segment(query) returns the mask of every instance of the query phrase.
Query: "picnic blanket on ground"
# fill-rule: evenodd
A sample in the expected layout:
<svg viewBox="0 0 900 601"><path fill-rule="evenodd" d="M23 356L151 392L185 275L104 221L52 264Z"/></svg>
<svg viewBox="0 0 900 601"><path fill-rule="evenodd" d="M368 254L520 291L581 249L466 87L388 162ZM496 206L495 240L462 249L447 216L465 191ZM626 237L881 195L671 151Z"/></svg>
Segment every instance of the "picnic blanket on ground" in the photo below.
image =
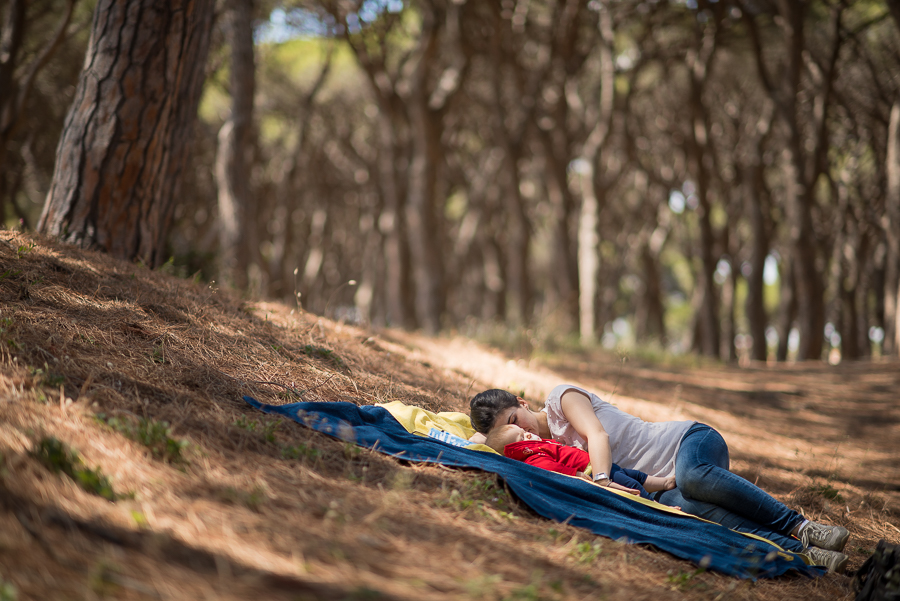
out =
<svg viewBox="0 0 900 601"><path fill-rule="evenodd" d="M782 550L772 543L735 532L722 526L686 515L676 515L616 494L585 481L548 471L492 453L481 452L454 446L433 438L412 434L382 406L359 406L346 402L302 402L278 406L264 404L251 397L244 397L245 402L262 411L284 416L318 431L406 461L437 463L456 467L477 468L500 475L515 495L537 513L547 518L586 529L598 535L631 543L649 544L699 566L742 578L776 577L793 570L812 578L825 574L824 569L807 565L801 556Z"/></svg>

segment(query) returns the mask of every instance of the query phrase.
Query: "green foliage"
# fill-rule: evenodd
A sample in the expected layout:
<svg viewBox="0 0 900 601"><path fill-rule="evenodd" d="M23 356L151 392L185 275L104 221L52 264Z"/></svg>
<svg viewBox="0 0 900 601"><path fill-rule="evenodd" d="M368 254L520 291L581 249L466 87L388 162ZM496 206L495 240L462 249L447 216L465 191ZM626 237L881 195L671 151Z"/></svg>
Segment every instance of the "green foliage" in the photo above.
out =
<svg viewBox="0 0 900 601"><path fill-rule="evenodd" d="M331 350L327 348L310 345L305 345L301 350L302 353L310 357L322 359L330 363L339 368L345 367L345 365L342 359Z"/></svg>
<svg viewBox="0 0 900 601"><path fill-rule="evenodd" d="M593 563L602 551L602 544L598 542L591 543L586 541L576 545L574 549L569 554L575 559L577 563L584 564Z"/></svg>
<svg viewBox="0 0 900 601"><path fill-rule="evenodd" d="M698 568L692 571L679 570L677 573L671 570L667 572L667 583L677 590L685 591L694 588L705 586L704 583L693 581L695 577L705 572L705 568Z"/></svg>
<svg viewBox="0 0 900 601"><path fill-rule="evenodd" d="M12 318L5 317L0 319L0 338L5 339L5 344L11 348L19 348L18 344L12 336L15 322Z"/></svg>
<svg viewBox="0 0 900 601"><path fill-rule="evenodd" d="M155 346L153 352L151 353L150 360L152 363L163 364L167 363L166 354L165 342L164 340Z"/></svg>
<svg viewBox="0 0 900 601"><path fill-rule="evenodd" d="M536 570L531 577L531 582L527 585L513 589L510 593L502 598L503 601L548 601L559 598L563 591L562 582L557 579L547 583L550 591L542 590L542 578L543 574L540 570Z"/></svg>
<svg viewBox="0 0 900 601"><path fill-rule="evenodd" d="M477 514L488 515L484 508L489 507L496 510L503 519L512 520L518 518L512 512L512 503L505 489L497 483L496 478L489 477L468 479L458 488L452 489L447 497L443 500L439 504L461 512L472 508Z"/></svg>
<svg viewBox="0 0 900 601"><path fill-rule="evenodd" d="M187 441L173 438L169 422L143 418L133 419L113 417L108 418L102 413L97 415L97 419L114 430L150 449L153 456L166 462L176 464L185 464L188 462L181 452L188 446Z"/></svg>
<svg viewBox="0 0 900 601"><path fill-rule="evenodd" d="M362 452L362 448L353 443L348 442L344 442L343 447L343 453L345 458L351 461L359 458Z"/></svg>
<svg viewBox="0 0 900 601"><path fill-rule="evenodd" d="M58 388L64 384L65 380L64 376L51 372L47 363L45 361L43 368L30 368L30 373L34 378L37 386L48 386L54 388Z"/></svg>
<svg viewBox="0 0 900 601"><path fill-rule="evenodd" d="M94 593L102 598L107 597L114 596L118 588L117 567L104 560L100 560L97 564L93 566L88 575L88 584L90 588Z"/></svg>
<svg viewBox="0 0 900 601"><path fill-rule="evenodd" d="M16 253L18 259L20 259L34 250L35 246L33 242L26 245L18 245Z"/></svg>
<svg viewBox="0 0 900 601"><path fill-rule="evenodd" d="M18 592L16 587L11 583L5 581L4 579L0 578L0 601L17 601L18 597Z"/></svg>
<svg viewBox="0 0 900 601"><path fill-rule="evenodd" d="M43 437L32 451L33 456L54 473L63 473L72 479L84 490L113 502L118 498L108 478L102 474L99 468L93 469L87 468L76 452L54 437Z"/></svg>
<svg viewBox="0 0 900 601"><path fill-rule="evenodd" d="M244 506L257 513L266 499L265 491L259 486L255 486L252 490L248 491L241 490L233 487L227 487L220 490L218 495L221 500L227 503Z"/></svg>
<svg viewBox="0 0 900 601"><path fill-rule="evenodd" d="M492 600L497 598L496 589L497 584L502 580L499 575L487 574L466 582L466 589L469 597L477 599L488 599Z"/></svg>
<svg viewBox="0 0 900 601"><path fill-rule="evenodd" d="M286 445L282 447L281 451L283 459L294 460L302 459L315 460L320 456L319 450L303 443L296 445Z"/></svg>
<svg viewBox="0 0 900 601"><path fill-rule="evenodd" d="M808 491L829 500L839 503L844 503L844 499L838 490L831 485L831 483L827 483L825 484L808 486Z"/></svg>
<svg viewBox="0 0 900 601"><path fill-rule="evenodd" d="M8 269L0 275L0 283L1 283L8 278L15 278L22 274L21 270Z"/></svg>
<svg viewBox="0 0 900 601"><path fill-rule="evenodd" d="M275 434L280 422L276 420L262 421L252 420L248 419L244 416L240 416L237 420L233 421L233 425L252 433L259 433L266 442L273 443L276 441Z"/></svg>

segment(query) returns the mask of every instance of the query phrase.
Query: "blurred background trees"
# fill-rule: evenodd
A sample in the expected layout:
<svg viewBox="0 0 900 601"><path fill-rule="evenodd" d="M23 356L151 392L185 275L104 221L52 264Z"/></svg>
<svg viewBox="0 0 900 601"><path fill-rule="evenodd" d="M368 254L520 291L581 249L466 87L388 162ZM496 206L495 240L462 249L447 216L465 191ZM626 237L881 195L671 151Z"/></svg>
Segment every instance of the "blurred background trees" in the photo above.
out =
<svg viewBox="0 0 900 601"><path fill-rule="evenodd" d="M350 322L501 337L523 351L569 338L609 346L635 344L732 360L847 359L898 353L900 265L900 6L897 1L784 0L294 0L223 0L217 5L202 101L174 203L174 226L155 259L186 275L196 274ZM6 223L33 226L53 181L54 152L85 54L94 4L88 0L0 0L3 27L0 74L0 201Z"/></svg>

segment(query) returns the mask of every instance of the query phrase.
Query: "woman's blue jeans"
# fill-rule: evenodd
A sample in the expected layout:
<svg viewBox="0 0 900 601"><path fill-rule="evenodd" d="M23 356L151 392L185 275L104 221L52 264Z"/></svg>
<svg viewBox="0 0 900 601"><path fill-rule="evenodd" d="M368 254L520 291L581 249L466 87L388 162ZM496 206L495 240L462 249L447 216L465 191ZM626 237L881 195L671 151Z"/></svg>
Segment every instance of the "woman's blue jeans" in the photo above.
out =
<svg viewBox="0 0 900 601"><path fill-rule="evenodd" d="M804 549L799 540L790 536L791 530L803 521L803 517L750 482L729 471L729 453L725 441L717 431L704 424L696 423L685 433L676 457L676 488L662 493L658 498L660 502L672 506L679 506L686 512L723 525L734 530L755 534L766 538L787 550L796 552Z"/></svg>

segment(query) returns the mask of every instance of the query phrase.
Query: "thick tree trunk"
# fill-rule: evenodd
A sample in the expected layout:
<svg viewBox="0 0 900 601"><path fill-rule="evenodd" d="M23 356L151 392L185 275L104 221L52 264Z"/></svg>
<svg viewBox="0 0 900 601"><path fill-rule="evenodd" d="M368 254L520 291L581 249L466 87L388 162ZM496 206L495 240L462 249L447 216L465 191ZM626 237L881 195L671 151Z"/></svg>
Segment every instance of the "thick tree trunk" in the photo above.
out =
<svg viewBox="0 0 900 601"><path fill-rule="evenodd" d="M165 258L165 244L179 190L179 184L204 77L213 12L213 0L173 0L164 4L150 0L100 0L95 10L90 41L83 70L58 148L53 181L38 226L40 231L86 247L100 248L120 258L140 259L149 265L160 265Z"/></svg>
<svg viewBox="0 0 900 601"><path fill-rule="evenodd" d="M255 73L252 24L252 0L230 0L227 16L228 41L231 47L231 114L219 133L219 144L216 162L216 176L218 191L220 281L241 290L248 288L248 271L251 260L258 252L251 243L255 230L251 220L250 164L252 155L253 101L255 86Z"/></svg>

